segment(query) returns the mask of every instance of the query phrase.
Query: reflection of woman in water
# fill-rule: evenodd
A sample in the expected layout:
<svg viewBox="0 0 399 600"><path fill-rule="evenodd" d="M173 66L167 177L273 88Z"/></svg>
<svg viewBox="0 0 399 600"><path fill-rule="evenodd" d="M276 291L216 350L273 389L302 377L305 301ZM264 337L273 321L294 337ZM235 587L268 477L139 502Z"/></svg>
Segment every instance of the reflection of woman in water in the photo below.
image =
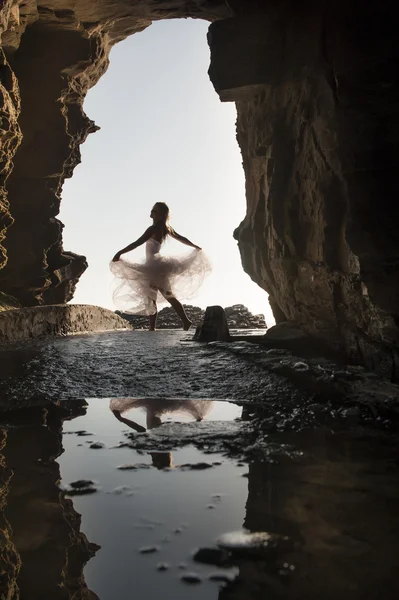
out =
<svg viewBox="0 0 399 600"><path fill-rule="evenodd" d="M138 432L144 432L148 429L156 428L162 425L161 416L174 412L187 413L197 421L201 421L209 411L214 401L200 400L185 400L171 399L149 398L142 399L132 398L128 398L122 399L116 398L111 400L110 405L110 409L116 418ZM172 452L150 452L154 465L159 469L172 466ZM134 421L122 416L122 414L132 409L143 409L146 413L146 421L147 429Z"/></svg>
<svg viewBox="0 0 399 600"><path fill-rule="evenodd" d="M116 398L111 400L110 405L110 409L117 419L139 432L144 432L148 429L151 429L162 425L161 417L165 414L178 412L183 413L187 413L193 417L196 421L201 421L211 408L213 401L207 400L185 400L173 399L151 398ZM141 409L146 412L146 428L120 415L134 408Z"/></svg>
<svg viewBox="0 0 399 600"><path fill-rule="evenodd" d="M185 237L180 235L168 224L169 216L169 208L164 202L157 202L152 209L150 215L154 224L148 228L141 237L115 254L110 265L111 272L121 281L114 295L114 302L126 313L135 314L150 315L150 330L155 331L157 316L157 302L165 300L170 303L182 321L184 330L188 330L192 323L186 314L184 308L176 296L183 298L187 300L195 294L201 284L204 277L210 270L209 262L199 246L195 245ZM169 236L196 250L183 257L165 257L159 253L163 242ZM132 263L120 258L122 254L129 252L140 246L146 242L146 261L141 263Z"/></svg>

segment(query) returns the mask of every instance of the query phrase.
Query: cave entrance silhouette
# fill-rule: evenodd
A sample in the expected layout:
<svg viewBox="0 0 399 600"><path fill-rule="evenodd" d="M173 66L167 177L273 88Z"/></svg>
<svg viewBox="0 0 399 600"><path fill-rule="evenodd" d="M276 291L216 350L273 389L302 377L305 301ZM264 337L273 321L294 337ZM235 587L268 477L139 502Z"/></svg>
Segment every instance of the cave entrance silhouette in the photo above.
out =
<svg viewBox="0 0 399 600"><path fill-rule="evenodd" d="M82 147L82 164L64 185L60 219L65 224L64 247L87 255L89 266L77 286L73 302L97 304L113 309L111 293L112 277L108 270L109 260L117 250L139 237L150 223L149 212L154 201L166 201L171 209L171 223L178 231L203 247L213 263L213 273L198 294L198 303L203 307L209 304L227 306L243 303L254 313L265 313L269 324L274 321L265 293L244 273L233 232L245 215L245 182L240 151L235 138L236 109L234 103L221 103L208 76L209 50L206 37L209 24L205 21L176 19L153 23L149 28L128 38L112 48L109 70L89 93L84 106L85 113L102 129L90 137ZM171 253L179 253L181 245L171 242L169 246ZM133 260L142 255L144 249L137 249L129 256Z"/></svg>

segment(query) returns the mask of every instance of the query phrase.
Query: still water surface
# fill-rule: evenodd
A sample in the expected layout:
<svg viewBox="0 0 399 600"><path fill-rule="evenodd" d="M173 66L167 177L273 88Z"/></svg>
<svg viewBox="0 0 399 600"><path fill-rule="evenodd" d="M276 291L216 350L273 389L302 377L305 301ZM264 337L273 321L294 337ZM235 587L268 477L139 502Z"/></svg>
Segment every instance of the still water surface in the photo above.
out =
<svg viewBox="0 0 399 600"><path fill-rule="evenodd" d="M395 435L359 427L321 426L288 433L272 433L265 428L259 409L224 402L147 399L92 398L86 402L70 402L24 415L22 410L14 420L4 412L0 432L3 436L3 466L2 491L5 528L13 544L3 555L3 578L15 568L14 550L23 562L17 580L22 600L80 598L155 600L161 598L210 600L241 599L393 599L398 597L399 513L398 441ZM209 549L200 563L193 558L198 548ZM236 531L243 533L227 541L220 536ZM223 582L208 579L216 571Z"/></svg>

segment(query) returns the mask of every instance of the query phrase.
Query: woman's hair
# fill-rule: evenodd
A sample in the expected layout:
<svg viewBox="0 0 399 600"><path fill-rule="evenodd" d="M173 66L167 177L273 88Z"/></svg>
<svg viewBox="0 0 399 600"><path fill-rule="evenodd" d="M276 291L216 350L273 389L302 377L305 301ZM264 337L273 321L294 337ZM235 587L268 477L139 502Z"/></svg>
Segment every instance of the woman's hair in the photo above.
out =
<svg viewBox="0 0 399 600"><path fill-rule="evenodd" d="M158 210L162 217L163 222L164 220L164 225L162 229L162 237L164 240L169 233L170 233L171 229L171 228L168 224L168 223L170 216L170 212L169 208L167 204L163 202L156 202L154 205Z"/></svg>
<svg viewBox="0 0 399 600"><path fill-rule="evenodd" d="M156 202L154 205L154 207L158 207L157 208L162 216L162 217L165 222L166 223L169 219L170 212L169 208L166 203L162 202Z"/></svg>

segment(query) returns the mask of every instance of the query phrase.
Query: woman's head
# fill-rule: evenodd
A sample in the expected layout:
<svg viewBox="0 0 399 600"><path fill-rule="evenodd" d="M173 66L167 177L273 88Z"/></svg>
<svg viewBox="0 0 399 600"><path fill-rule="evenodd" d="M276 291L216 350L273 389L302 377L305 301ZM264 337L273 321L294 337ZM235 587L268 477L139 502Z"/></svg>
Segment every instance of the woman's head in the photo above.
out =
<svg viewBox="0 0 399 600"><path fill-rule="evenodd" d="M159 221L163 221L166 224L169 219L169 208L166 203L162 202L159 202L155 203L152 209L150 214L151 218L153 218L155 222Z"/></svg>

